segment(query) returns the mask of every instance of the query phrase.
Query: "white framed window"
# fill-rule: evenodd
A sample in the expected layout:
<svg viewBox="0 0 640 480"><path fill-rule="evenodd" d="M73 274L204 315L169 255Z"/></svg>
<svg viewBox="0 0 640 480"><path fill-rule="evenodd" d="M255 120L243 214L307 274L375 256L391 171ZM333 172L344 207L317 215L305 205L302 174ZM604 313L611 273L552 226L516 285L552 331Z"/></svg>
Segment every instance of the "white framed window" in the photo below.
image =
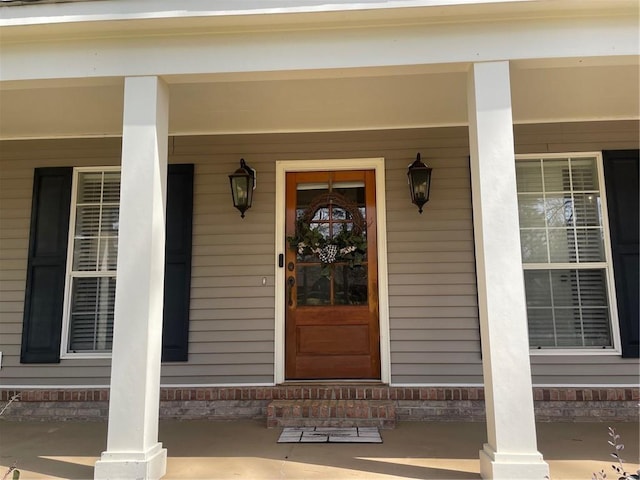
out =
<svg viewBox="0 0 640 480"><path fill-rule="evenodd" d="M530 347L536 350L553 352L601 351L611 353L619 348L619 335L617 330L613 276L607 217L601 152L573 154L519 155L516 159L516 172L521 244L526 296Z"/></svg>
<svg viewBox="0 0 640 480"><path fill-rule="evenodd" d="M120 194L120 167L88 167L74 169L70 221L62 339L61 357L109 357L112 345L115 295Z"/></svg>

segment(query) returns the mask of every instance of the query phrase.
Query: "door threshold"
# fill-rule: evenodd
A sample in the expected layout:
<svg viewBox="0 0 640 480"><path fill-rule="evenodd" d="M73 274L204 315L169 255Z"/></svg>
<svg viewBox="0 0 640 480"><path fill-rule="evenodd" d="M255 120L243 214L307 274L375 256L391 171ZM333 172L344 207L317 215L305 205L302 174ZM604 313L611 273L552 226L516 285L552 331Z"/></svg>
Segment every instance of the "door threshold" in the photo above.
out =
<svg viewBox="0 0 640 480"><path fill-rule="evenodd" d="M328 385L332 386L337 385L355 385L378 386L384 386L388 385L379 380L361 379L324 379L320 380L286 380L278 385L286 386L305 385L303 386L316 385L320 386L323 385Z"/></svg>

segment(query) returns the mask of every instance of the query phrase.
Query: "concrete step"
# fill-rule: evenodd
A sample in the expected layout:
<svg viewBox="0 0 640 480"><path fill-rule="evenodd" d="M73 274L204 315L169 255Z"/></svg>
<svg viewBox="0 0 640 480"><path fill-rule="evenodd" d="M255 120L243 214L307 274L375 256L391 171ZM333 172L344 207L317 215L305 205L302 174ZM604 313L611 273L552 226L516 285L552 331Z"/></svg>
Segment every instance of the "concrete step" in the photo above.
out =
<svg viewBox="0 0 640 480"><path fill-rule="evenodd" d="M292 400L274 400L267 406L267 428L288 427L361 427L369 426L387 429L395 428L396 422L395 402L387 400L369 400L296 399Z"/></svg>

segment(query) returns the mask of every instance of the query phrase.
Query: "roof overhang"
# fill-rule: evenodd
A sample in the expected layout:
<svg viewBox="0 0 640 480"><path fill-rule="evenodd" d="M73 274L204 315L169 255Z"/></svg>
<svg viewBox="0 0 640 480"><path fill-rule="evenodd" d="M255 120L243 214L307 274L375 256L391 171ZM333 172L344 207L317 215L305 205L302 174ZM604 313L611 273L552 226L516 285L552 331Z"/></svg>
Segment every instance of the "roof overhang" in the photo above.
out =
<svg viewBox="0 0 640 480"><path fill-rule="evenodd" d="M583 1L579 0L463 1L306 1L260 0L210 2L197 0L99 0L86 2L42 3L0 8L0 102L0 138L119 135L121 131L124 77L157 74L170 85L171 103L170 131L175 134L348 130L456 125L466 125L466 73L473 62L508 60L511 65L514 122L524 123L638 118L639 50L638 3L634 0Z"/></svg>
<svg viewBox="0 0 640 480"><path fill-rule="evenodd" d="M640 7L635 0L389 0L333 0L329 2L318 0L299 0L292 2L285 0L230 0L213 2L205 0L60 0L4 0L0 9L0 38L5 42L18 42L49 38L69 38L107 36L134 36L190 34L206 32L218 33L268 31L386 26L451 24L508 21L539 18L561 18L631 16L637 20Z"/></svg>

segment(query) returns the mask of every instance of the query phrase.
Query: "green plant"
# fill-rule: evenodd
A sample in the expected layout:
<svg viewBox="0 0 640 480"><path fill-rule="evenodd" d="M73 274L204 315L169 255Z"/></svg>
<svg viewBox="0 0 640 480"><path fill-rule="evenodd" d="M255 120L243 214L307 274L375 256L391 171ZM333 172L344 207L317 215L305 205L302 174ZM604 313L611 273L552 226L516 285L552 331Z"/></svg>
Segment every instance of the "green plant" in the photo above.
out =
<svg viewBox="0 0 640 480"><path fill-rule="evenodd" d="M361 265L366 256L367 248L367 242L365 236L348 229L344 224L339 232L332 237L327 237L321 232L319 227L311 227L301 219L297 221L295 235L287 238L290 248L297 250L298 256L314 256L322 263L324 276L329 274L329 265L338 262L343 262L352 267Z"/></svg>
<svg viewBox="0 0 640 480"><path fill-rule="evenodd" d="M4 413L13 402L18 400L20 398L21 394L22 393L18 393L16 394L15 394L11 397L6 405L0 411L0 415L1 417Z"/></svg>
<svg viewBox="0 0 640 480"><path fill-rule="evenodd" d="M624 461L620 455L620 453L624 448L624 444L620 442L621 438L620 436L613 427L608 427L610 440L607 442L613 448L613 452L609 454L617 460L617 464L612 464L611 466L619 480L640 480L640 469L635 473L629 473L625 470ZM604 480L608 477L603 469L599 472L595 472L593 475L592 480Z"/></svg>
<svg viewBox="0 0 640 480"><path fill-rule="evenodd" d="M20 471L16 468L17 464L15 462L7 471L3 477L2 476L2 480L6 480L8 479L10 474L12 474L11 479L14 480L19 480L20 476Z"/></svg>
<svg viewBox="0 0 640 480"><path fill-rule="evenodd" d="M2 478L2 480L7 480L10 474L12 475L11 478L13 480L18 480L20 477L20 472L17 468L17 462L14 462L5 473ZM21 394L19 393L12 396L4 407L0 411L0 416L4 413L13 402L18 400Z"/></svg>

